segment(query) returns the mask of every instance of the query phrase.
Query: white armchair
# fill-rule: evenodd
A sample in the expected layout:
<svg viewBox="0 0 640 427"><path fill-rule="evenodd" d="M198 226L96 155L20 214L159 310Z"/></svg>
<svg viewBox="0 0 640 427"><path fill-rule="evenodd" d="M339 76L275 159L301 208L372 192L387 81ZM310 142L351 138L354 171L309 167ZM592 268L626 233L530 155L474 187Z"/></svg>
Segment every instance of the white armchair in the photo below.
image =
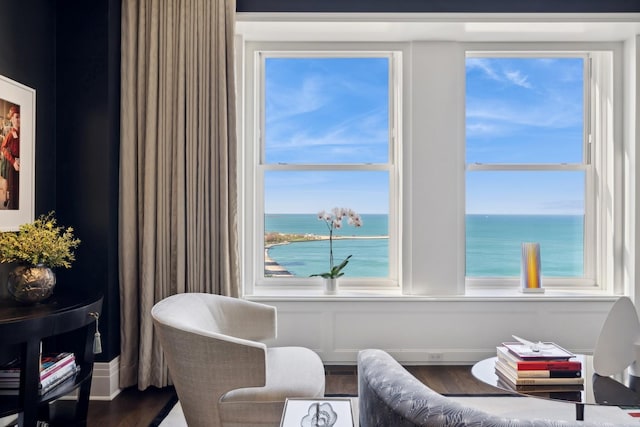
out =
<svg viewBox="0 0 640 427"><path fill-rule="evenodd" d="M323 364L318 355L309 349L301 347L267 347L262 341L276 337L276 308L240 299L211 294L185 293L171 296L155 304L151 311L156 331L165 354L171 378L174 384L187 422L190 427L234 426L238 427L279 426L285 399L289 397L319 398L324 396L325 381Z"/></svg>

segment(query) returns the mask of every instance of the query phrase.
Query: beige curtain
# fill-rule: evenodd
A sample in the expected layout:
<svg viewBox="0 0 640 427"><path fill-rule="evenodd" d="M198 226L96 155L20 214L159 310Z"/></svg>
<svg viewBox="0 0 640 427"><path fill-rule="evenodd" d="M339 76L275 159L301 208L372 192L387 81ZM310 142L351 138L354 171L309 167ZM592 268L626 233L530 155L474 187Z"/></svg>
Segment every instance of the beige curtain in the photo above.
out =
<svg viewBox="0 0 640 427"><path fill-rule="evenodd" d="M167 371L159 344L154 334L150 311L155 302L175 293L204 292L233 296L239 296L239 272L237 232L236 155L234 66L234 28L235 0L122 0L122 52L119 246L120 250L121 351L120 366L120 387L138 384L139 389L167 385Z"/></svg>

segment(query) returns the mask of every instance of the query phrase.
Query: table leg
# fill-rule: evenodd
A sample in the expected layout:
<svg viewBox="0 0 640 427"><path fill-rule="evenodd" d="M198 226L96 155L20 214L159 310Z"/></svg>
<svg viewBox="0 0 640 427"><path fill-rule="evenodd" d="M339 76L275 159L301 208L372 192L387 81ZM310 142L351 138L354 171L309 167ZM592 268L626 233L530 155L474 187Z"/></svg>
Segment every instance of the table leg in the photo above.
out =
<svg viewBox="0 0 640 427"><path fill-rule="evenodd" d="M19 415L18 420L18 425L22 427L35 427L37 424L37 418L39 399L38 389L40 377L39 378L40 368L40 339L30 339L25 343L21 353L22 361L21 365L24 369L24 373L21 372L21 386L20 399L22 399L22 411Z"/></svg>
<svg viewBox="0 0 640 427"><path fill-rule="evenodd" d="M576 403L576 420L580 421L584 421L584 403Z"/></svg>

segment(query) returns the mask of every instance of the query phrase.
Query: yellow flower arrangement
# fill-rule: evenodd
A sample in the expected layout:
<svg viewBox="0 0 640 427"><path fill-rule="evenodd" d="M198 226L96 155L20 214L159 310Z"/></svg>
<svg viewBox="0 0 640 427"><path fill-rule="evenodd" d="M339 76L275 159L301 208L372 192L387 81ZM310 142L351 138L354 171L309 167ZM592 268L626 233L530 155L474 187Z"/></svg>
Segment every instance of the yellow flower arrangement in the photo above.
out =
<svg viewBox="0 0 640 427"><path fill-rule="evenodd" d="M42 215L32 223L27 223L20 226L18 232L6 232L0 233L0 262L5 263L16 262L28 264L33 266L42 265L50 268L61 267L69 268L75 259L73 250L79 245L80 240L74 238L72 227L57 226L53 210L46 215Z"/></svg>

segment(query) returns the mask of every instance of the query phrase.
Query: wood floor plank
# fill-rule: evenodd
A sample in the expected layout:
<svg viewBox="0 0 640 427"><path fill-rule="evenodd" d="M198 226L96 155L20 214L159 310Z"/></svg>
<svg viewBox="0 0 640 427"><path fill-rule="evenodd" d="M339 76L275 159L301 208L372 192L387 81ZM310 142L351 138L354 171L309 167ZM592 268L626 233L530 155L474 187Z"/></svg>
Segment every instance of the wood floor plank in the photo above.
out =
<svg viewBox="0 0 640 427"><path fill-rule="evenodd" d="M87 426L106 427L147 427L175 393L174 389L171 387L160 389L151 387L144 391L137 390L137 388L133 387L123 390L113 401L90 401L88 415Z"/></svg>
<svg viewBox="0 0 640 427"><path fill-rule="evenodd" d="M407 370L413 374L416 378L434 390L441 394L450 394L454 395L469 394L496 394L503 395L505 392L475 379L471 373L471 366L406 366Z"/></svg>

